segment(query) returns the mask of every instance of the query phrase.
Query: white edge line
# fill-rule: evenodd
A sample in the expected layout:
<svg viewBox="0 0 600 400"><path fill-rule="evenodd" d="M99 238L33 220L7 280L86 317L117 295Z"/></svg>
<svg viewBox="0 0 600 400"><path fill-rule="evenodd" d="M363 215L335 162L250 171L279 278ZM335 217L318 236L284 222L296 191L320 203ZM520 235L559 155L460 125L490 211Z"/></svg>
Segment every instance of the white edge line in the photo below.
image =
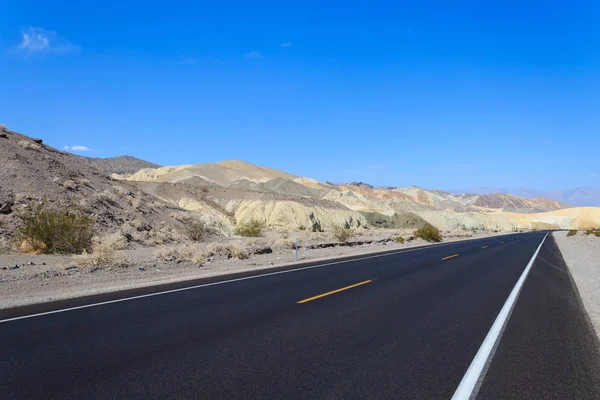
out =
<svg viewBox="0 0 600 400"><path fill-rule="evenodd" d="M512 290L480 347L454 394L451 400L467 400L472 399L477 395L478 385L485 374L503 332L506 324L509 319L522 287L535 260L548 234L546 234Z"/></svg>
<svg viewBox="0 0 600 400"><path fill-rule="evenodd" d="M161 295L211 286L246 280L281 274L328 266L332 265L388 256L415 251L425 250L433 248L446 246L469 241L469 240L432 245L428 245L413 249L402 249L396 252L382 254L347 260L309 266L251 276L221 281L198 285L163 291L118 299L56 310L28 315L0 320L1 323L36 317L75 310L110 304ZM477 238L470 241L489 239L490 238ZM74 299L64 299L67 300L76 300Z"/></svg>

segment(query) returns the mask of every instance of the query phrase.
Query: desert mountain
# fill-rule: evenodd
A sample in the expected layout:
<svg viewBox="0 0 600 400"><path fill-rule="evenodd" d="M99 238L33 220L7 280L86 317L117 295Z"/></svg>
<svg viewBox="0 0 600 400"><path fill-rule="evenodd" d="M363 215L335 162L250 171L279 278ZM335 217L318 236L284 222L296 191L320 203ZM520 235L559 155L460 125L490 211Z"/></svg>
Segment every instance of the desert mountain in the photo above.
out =
<svg viewBox="0 0 600 400"><path fill-rule="evenodd" d="M303 177L241 161L228 161L206 164L144 168L134 173L126 180L117 180L108 174L116 170L124 172L134 171L135 165L148 166L144 161L126 158L93 161L52 148L41 141L5 129L0 134L0 238L13 234L17 219L14 212L31 201L46 201L62 207L76 207L96 218L99 233L119 232L132 242L148 245L182 240L183 220L190 217L203 219L216 229L218 234L231 235L239 222L258 220L271 229L329 231L335 226L401 228L413 228L430 223L442 229L481 229L508 230L537 227L585 227L600 223L600 208L582 209L567 209L565 204L544 198L527 199L508 194L455 194L416 187L400 188L376 188L366 183L334 184Z"/></svg>
<svg viewBox="0 0 600 400"><path fill-rule="evenodd" d="M148 168L140 170L129 178L130 181L148 181L178 183L192 183L222 186L228 186L232 182L243 179L253 182L264 182L274 178L283 178L293 180L296 176L280 171L268 168L257 166L243 161L235 160L214 163L191 165L185 165L177 167Z"/></svg>
<svg viewBox="0 0 600 400"><path fill-rule="evenodd" d="M129 181L184 183L235 188L329 201L341 204L354 211L367 212L376 212L391 216L399 211L416 210L447 210L459 212L480 211L541 212L566 208L568 205L541 197L531 199L505 194L451 194L447 192L423 189L418 187L388 189L384 188L375 188L371 185L362 182L347 184L335 185L293 175L285 172L258 166L242 161L235 160L214 163L142 169L128 178Z"/></svg>
<svg viewBox="0 0 600 400"><path fill-rule="evenodd" d="M125 175L130 175L144 168L159 168L162 166L131 156L124 155L122 156L107 158L96 158L77 156L83 161L89 164L108 175L114 174Z"/></svg>
<svg viewBox="0 0 600 400"><path fill-rule="evenodd" d="M458 194L459 193L487 194L497 193L510 194L517 196L529 198L538 197L542 197L560 202L578 206L600 206L600 188L588 187L584 187L566 190L557 190L543 191L531 189L518 189L496 188L482 187L449 191L452 193Z"/></svg>

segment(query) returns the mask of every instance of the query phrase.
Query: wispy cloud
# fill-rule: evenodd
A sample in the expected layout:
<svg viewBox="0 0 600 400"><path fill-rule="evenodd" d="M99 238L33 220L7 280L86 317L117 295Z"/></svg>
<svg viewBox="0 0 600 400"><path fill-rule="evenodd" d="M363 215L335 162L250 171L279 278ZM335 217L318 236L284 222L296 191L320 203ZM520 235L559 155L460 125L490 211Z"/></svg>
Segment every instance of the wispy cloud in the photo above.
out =
<svg viewBox="0 0 600 400"><path fill-rule="evenodd" d="M93 150L87 147L88 146L79 145L75 145L71 146L65 145L63 148L63 150L69 150L73 151L82 152L92 151Z"/></svg>
<svg viewBox="0 0 600 400"><path fill-rule="evenodd" d="M592 177L596 177L597 176L596 173L590 173L589 176Z"/></svg>
<svg viewBox="0 0 600 400"><path fill-rule="evenodd" d="M263 54L257 51L252 51L245 54L246 59L247 58L262 58L263 56Z"/></svg>
<svg viewBox="0 0 600 400"><path fill-rule="evenodd" d="M56 32L52 31L48 31L37 27L29 27L21 31L22 39L20 44L18 45L17 50L28 53L51 53L62 54L66 53L77 52L80 50L80 46L72 44L64 38L58 36Z"/></svg>
<svg viewBox="0 0 600 400"><path fill-rule="evenodd" d="M290 42L284 42L286 43L282 43L281 46L282 47L291 47L292 45L292 43Z"/></svg>

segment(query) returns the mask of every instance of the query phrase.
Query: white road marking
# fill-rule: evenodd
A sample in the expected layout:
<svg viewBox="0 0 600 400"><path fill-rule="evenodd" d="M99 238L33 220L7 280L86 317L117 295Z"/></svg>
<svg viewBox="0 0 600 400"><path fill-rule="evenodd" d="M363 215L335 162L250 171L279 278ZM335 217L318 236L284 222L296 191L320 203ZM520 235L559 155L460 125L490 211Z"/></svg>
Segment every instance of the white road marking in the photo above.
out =
<svg viewBox="0 0 600 400"><path fill-rule="evenodd" d="M489 238L478 238L474 239L426 246L413 249L401 249L396 252L376 255L359 258L316 265L269 273L221 281L198 285L163 291L118 299L56 310L28 315L0 320L1 323L59 313L109 304L133 300L172 293L189 290L229 283L275 275L305 270L339 264L381 257L385 257L402 253L424 250L472 241L484 240Z"/></svg>
<svg viewBox="0 0 600 400"><path fill-rule="evenodd" d="M454 394L451 400L473 400L476 396L502 335L523 285L534 262L548 234L547 232L510 294L470 365Z"/></svg>

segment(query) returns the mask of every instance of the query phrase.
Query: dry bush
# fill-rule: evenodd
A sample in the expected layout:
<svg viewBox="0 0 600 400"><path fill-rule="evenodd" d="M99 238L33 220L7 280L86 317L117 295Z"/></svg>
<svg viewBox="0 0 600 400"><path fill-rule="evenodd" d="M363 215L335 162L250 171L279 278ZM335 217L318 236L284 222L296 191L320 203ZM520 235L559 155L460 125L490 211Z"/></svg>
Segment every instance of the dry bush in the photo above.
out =
<svg viewBox="0 0 600 400"><path fill-rule="evenodd" d="M90 253L85 252L81 255L75 256L74 261L78 266L104 267L108 267L112 266L117 267L126 266L132 263L119 251L125 248L126 242L125 238L117 233L112 235L103 237L102 238L94 237L92 247L92 252Z"/></svg>
<svg viewBox="0 0 600 400"><path fill-rule="evenodd" d="M230 248L229 246L230 253L230 257L232 258L236 258L241 260L246 259L250 258L249 257L248 253L242 248L238 246L231 246Z"/></svg>
<svg viewBox="0 0 600 400"><path fill-rule="evenodd" d="M249 256L246 250L239 246L231 244L224 244L214 243L208 246L204 252L204 257L223 256L229 258L247 259Z"/></svg>
<svg viewBox="0 0 600 400"><path fill-rule="evenodd" d="M429 224L428 224L418 229L413 233L414 238L421 238L429 242L440 242L444 239L439 229Z"/></svg>
<svg viewBox="0 0 600 400"><path fill-rule="evenodd" d="M287 250L296 248L296 239L294 238L281 238L273 241L271 245L274 249Z"/></svg>
<svg viewBox="0 0 600 400"><path fill-rule="evenodd" d="M123 197L129 194L128 190L119 185L116 185L112 186L113 191L120 197Z"/></svg>
<svg viewBox="0 0 600 400"><path fill-rule="evenodd" d="M193 241L198 242L204 240L208 236L213 233L213 229L206 224L205 222L198 218L190 217L183 220L185 232L188 238Z"/></svg>
<svg viewBox="0 0 600 400"><path fill-rule="evenodd" d="M345 243L347 242L355 236L355 231L350 228L342 226L334 226L332 230L332 234L335 240L339 241L340 242Z"/></svg>
<svg viewBox="0 0 600 400"><path fill-rule="evenodd" d="M397 243L403 244L404 242L405 244L405 239L401 236L399 236L394 239Z"/></svg>
<svg viewBox="0 0 600 400"><path fill-rule="evenodd" d="M198 264L202 264L205 260L205 255L196 248L190 246L180 245L178 246L171 246L162 248L158 250L153 254L155 258L165 261L187 261L192 262Z"/></svg>
<svg viewBox="0 0 600 400"><path fill-rule="evenodd" d="M257 237L262 236L264 225L257 220L252 219L248 222L244 223L239 223L235 230L235 234L240 236L247 237Z"/></svg>
<svg viewBox="0 0 600 400"><path fill-rule="evenodd" d="M63 187L67 189L72 190L76 189L77 187L76 183L72 180L65 180L62 185Z"/></svg>
<svg viewBox="0 0 600 400"><path fill-rule="evenodd" d="M573 236L575 236L577 234L577 230L569 230L569 232L567 234L568 237Z"/></svg>
<svg viewBox="0 0 600 400"><path fill-rule="evenodd" d="M22 242L26 240L33 240L41 242L45 247L43 253L78 254L91 247L95 221L90 217L76 210L64 208L60 209L49 208L42 203L35 203L31 202L24 209L17 213L20 222L17 228L17 238Z"/></svg>
<svg viewBox="0 0 600 400"><path fill-rule="evenodd" d="M36 143L26 140L20 140L18 143L18 145L25 149L28 149L37 150L41 149L41 146Z"/></svg>
<svg viewBox="0 0 600 400"><path fill-rule="evenodd" d="M102 192L99 192L94 195L94 200L98 203L105 203L116 204L118 200L117 196L112 192L107 190L103 190Z"/></svg>
<svg viewBox="0 0 600 400"><path fill-rule="evenodd" d="M141 198L129 197L130 204L133 208L137 210L140 208L141 204Z"/></svg>
<svg viewBox="0 0 600 400"><path fill-rule="evenodd" d="M89 179L81 178L83 179L79 179L79 184L86 186L89 186L90 182L90 180Z"/></svg>

